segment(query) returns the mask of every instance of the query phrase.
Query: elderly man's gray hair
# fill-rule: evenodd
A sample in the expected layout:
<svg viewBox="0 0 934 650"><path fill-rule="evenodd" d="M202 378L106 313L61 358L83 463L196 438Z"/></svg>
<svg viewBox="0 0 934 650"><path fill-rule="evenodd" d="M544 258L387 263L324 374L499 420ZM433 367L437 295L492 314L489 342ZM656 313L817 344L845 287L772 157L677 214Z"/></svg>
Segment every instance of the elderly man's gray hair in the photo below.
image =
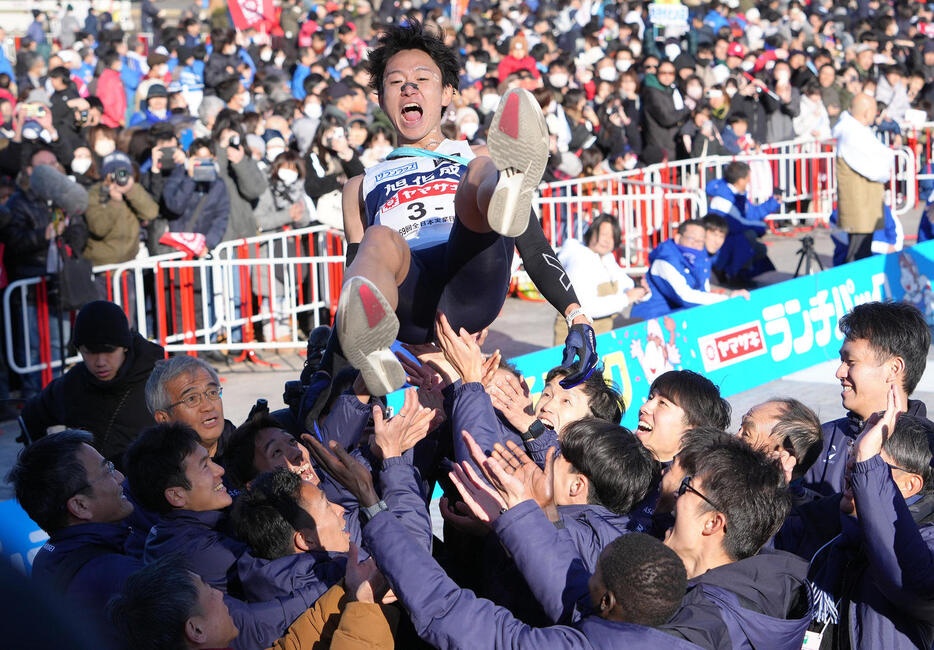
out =
<svg viewBox="0 0 934 650"><path fill-rule="evenodd" d="M172 398L165 387L169 382L181 375L194 373L200 370L206 371L219 386L219 378L214 368L199 358L186 355L179 355L156 363L145 387L145 397L148 408L153 415L158 411L168 411L172 403Z"/></svg>

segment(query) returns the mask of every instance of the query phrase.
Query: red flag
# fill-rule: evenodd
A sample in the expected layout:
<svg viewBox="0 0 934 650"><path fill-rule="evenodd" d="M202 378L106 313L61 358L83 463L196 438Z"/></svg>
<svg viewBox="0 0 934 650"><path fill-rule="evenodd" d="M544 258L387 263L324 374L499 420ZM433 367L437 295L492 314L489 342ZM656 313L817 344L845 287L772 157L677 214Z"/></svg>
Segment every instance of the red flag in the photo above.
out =
<svg viewBox="0 0 934 650"><path fill-rule="evenodd" d="M229 7L234 26L238 30L243 30L251 27L255 27L257 24L274 18L274 12L272 0L231 0Z"/></svg>

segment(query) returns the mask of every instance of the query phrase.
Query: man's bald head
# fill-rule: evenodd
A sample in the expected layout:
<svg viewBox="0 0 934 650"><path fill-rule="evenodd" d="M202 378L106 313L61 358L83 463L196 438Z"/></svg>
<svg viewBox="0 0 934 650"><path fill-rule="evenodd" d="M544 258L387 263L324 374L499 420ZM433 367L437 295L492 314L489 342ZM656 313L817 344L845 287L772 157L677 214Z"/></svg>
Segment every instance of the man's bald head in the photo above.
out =
<svg viewBox="0 0 934 650"><path fill-rule="evenodd" d="M877 104L875 99L869 95L864 93L860 93L855 96L851 103L850 111L854 118L861 123L867 126L873 125L877 114Z"/></svg>

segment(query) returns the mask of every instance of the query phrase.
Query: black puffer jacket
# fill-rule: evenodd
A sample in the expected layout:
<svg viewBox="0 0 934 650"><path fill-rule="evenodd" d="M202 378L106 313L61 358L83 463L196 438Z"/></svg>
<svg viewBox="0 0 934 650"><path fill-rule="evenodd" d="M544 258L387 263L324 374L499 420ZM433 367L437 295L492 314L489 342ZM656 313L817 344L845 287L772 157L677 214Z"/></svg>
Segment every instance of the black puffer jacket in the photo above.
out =
<svg viewBox="0 0 934 650"><path fill-rule="evenodd" d="M94 445L102 455L120 465L124 451L145 427L155 425L154 419L146 406L144 388L156 361L164 358L164 348L134 333L133 342L124 362L114 379L104 382L96 378L82 362L51 383L41 392L26 403L22 416L33 440L44 436L48 427L58 425L87 430L95 435Z"/></svg>
<svg viewBox="0 0 934 650"><path fill-rule="evenodd" d="M45 275L49 245L49 241L46 237L46 229L53 217L53 210L29 189L20 187L10 198L6 206L10 213L11 219L4 229L2 239L6 245L4 256L4 262L12 280ZM76 254L82 254L88 238L87 226L83 216L70 219L70 224L63 233L63 238Z"/></svg>

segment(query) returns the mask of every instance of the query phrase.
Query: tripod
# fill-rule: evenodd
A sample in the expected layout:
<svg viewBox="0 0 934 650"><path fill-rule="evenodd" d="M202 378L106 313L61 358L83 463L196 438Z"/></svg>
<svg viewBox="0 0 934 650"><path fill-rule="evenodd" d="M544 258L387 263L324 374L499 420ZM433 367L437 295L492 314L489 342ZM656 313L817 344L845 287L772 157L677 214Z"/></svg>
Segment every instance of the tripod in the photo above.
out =
<svg viewBox="0 0 934 650"><path fill-rule="evenodd" d="M806 276L811 274L811 265L813 261L821 271L825 269L814 247L814 240L812 236L807 235L801 238L801 248L797 251L798 257L798 263L793 277L797 278L800 275L802 264L804 264Z"/></svg>

